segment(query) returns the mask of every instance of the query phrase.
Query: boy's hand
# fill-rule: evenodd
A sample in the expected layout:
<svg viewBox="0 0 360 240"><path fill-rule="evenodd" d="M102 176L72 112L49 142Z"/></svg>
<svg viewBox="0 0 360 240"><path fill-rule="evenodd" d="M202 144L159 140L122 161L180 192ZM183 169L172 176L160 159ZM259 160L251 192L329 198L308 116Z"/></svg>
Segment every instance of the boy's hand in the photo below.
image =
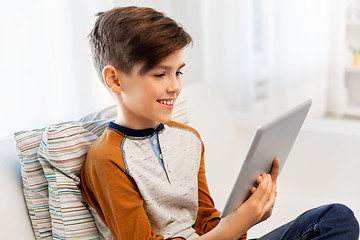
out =
<svg viewBox="0 0 360 240"><path fill-rule="evenodd" d="M280 165L280 163L277 157L275 157L270 173L272 180L273 185L277 186L276 185L277 179L279 171ZM257 182L258 186L260 184L262 179L262 175L258 177ZM252 195L255 192L256 188L254 186L251 190Z"/></svg>
<svg viewBox="0 0 360 240"><path fill-rule="evenodd" d="M273 184L275 184L276 186L277 178L279 173L280 163L278 158L276 157L275 156L270 174L271 175Z"/></svg>
<svg viewBox="0 0 360 240"><path fill-rule="evenodd" d="M277 186L276 184L279 171L280 164L278 158L274 158L273 165L270 174L265 174L265 173L258 177L257 182L258 186L257 188L253 187L251 191L253 195L243 204L247 204L254 211L255 215L255 224L256 224L265 220L271 216L277 194Z"/></svg>
<svg viewBox="0 0 360 240"><path fill-rule="evenodd" d="M265 173L258 177L257 181L258 185L251 190L252 194L248 200L247 200L234 211L225 217L221 219L219 224L211 231L206 234L199 237L198 239L238 239L253 226L271 216L272 211L277 193L276 187L277 189L276 183L280 165L279 160L275 157L270 174L265 174Z"/></svg>

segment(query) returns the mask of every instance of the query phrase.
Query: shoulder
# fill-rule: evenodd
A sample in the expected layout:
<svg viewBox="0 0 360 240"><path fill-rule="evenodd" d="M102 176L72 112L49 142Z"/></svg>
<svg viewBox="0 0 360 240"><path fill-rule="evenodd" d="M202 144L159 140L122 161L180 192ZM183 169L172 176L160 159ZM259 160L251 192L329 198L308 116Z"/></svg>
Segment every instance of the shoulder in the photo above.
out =
<svg viewBox="0 0 360 240"><path fill-rule="evenodd" d="M201 140L200 134L193 128L187 125L183 124L173 121L168 121L170 122L164 123L168 126L174 128L176 128L191 132L194 134Z"/></svg>
<svg viewBox="0 0 360 240"><path fill-rule="evenodd" d="M84 163L88 168L92 168L100 170L108 165L115 165L121 168L125 168L123 161L123 158L121 146L124 136L123 136L112 130L106 129L102 135L92 144L89 150Z"/></svg>

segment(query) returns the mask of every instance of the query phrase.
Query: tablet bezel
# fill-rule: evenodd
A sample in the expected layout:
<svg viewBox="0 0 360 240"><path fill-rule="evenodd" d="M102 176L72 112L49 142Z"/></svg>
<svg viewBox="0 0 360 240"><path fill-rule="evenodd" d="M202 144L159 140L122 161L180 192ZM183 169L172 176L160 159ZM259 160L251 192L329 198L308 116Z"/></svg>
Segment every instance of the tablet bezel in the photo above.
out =
<svg viewBox="0 0 360 240"><path fill-rule="evenodd" d="M310 99L283 114L267 124L262 126L258 126L253 140L237 178L224 208L221 214L220 218L224 217L233 211L243 203L251 194L251 188L256 185L256 178L264 172L269 173L271 169L274 158L278 156L280 163L279 175L284 165L291 150L311 106L312 100Z"/></svg>

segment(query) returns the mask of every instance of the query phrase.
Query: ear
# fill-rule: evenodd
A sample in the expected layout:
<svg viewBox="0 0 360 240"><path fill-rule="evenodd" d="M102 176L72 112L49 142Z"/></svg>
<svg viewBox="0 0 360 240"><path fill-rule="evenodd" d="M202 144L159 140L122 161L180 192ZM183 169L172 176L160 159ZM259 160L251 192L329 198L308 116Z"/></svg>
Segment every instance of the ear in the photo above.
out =
<svg viewBox="0 0 360 240"><path fill-rule="evenodd" d="M104 67L103 71L103 75L104 81L106 85L113 93L117 93L121 92L120 77L121 74L120 73L115 67L111 65L108 65Z"/></svg>

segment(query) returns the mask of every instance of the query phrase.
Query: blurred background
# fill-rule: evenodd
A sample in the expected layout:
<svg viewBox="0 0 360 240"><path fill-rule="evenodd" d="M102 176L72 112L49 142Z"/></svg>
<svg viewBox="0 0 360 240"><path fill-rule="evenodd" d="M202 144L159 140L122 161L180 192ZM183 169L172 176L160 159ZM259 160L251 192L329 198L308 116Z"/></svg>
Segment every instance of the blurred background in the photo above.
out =
<svg viewBox="0 0 360 240"><path fill-rule="evenodd" d="M292 161L288 162L280 177L281 187L277 200L278 204L270 221L257 225L249 231L249 236L258 236L295 217L300 213L315 206L332 202L340 202L349 205L360 218L360 194L357 186L360 163L360 0L144 0L123 0L16 0L10 1L0 0L0 105L1 113L0 136L23 130L30 130L61 122L78 119L85 115L113 104L112 98L98 78L93 66L87 37L96 19L95 14L115 7L132 5L153 7L178 21L193 36L194 44L186 50L183 84L189 86L204 83L216 90L211 96L205 96L198 87L193 88L192 98L205 99L204 112L196 113L202 117L196 126L206 143L208 155L216 160L207 162L207 174L212 194L219 209L223 207L228 195L223 192L232 187L227 178L236 177L240 165L257 125L266 122L269 116L273 116L309 98L313 100L311 111L291 154ZM219 133L212 131L201 131L205 120L213 117L216 112L218 118L226 119L222 133L235 157L227 159L227 148L219 149ZM228 137L234 133L241 141L237 149L231 147L235 143ZM225 112L215 111L225 104L231 117L227 118ZM219 175L219 169L227 169L226 174ZM224 104L218 94L224 98Z"/></svg>
<svg viewBox="0 0 360 240"><path fill-rule="evenodd" d="M276 113L288 108L308 98L314 99L310 117L343 117L358 118L360 114L360 0L354 0L240 0L197 0L153 0L143 1L99 0L95 1L75 0L35 0L30 2L25 0L7 1L1 0L0 15L1 36L0 41L0 100L1 116L0 133L4 134L19 130L36 128L57 122L77 119L86 114L112 104L112 99L98 79L93 67L87 37L94 23L96 13L115 7L128 5L149 6L164 12L177 21L193 36L194 46L187 49L186 60L187 66L184 70L184 84L205 82L216 86L224 97L229 109L237 111L268 113Z"/></svg>

